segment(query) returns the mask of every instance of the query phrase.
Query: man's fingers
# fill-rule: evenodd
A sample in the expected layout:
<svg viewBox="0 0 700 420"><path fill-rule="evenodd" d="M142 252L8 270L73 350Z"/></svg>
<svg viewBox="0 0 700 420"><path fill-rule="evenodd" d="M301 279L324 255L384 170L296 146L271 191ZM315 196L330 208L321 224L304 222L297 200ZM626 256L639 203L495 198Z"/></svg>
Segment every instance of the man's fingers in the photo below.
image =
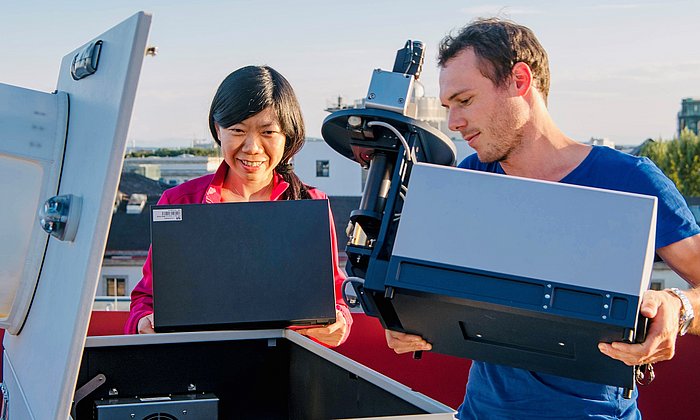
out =
<svg viewBox="0 0 700 420"><path fill-rule="evenodd" d="M419 351L428 351L432 349L432 346L419 336L394 331L386 330L386 337L388 346L398 354Z"/></svg>
<svg viewBox="0 0 700 420"><path fill-rule="evenodd" d="M644 294L642 302L640 306L640 313L647 318L652 319L656 317L659 307L661 303L654 293L648 292Z"/></svg>

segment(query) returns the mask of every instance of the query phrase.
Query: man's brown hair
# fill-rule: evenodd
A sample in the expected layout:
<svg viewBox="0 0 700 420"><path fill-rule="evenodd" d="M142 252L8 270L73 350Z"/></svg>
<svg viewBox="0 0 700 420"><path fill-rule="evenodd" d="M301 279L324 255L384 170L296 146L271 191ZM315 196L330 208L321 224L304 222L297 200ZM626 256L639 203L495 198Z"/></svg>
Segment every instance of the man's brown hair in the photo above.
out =
<svg viewBox="0 0 700 420"><path fill-rule="evenodd" d="M467 48L472 48L480 62L479 68L482 74L499 87L503 87L510 76L513 67L517 62L522 62L528 65L532 72L536 87L546 103L550 84L549 63L547 53L539 42L531 29L513 22L496 18L488 18L476 20L459 30L456 35L448 34L441 42L439 46L438 59L439 66L444 67L448 61Z"/></svg>

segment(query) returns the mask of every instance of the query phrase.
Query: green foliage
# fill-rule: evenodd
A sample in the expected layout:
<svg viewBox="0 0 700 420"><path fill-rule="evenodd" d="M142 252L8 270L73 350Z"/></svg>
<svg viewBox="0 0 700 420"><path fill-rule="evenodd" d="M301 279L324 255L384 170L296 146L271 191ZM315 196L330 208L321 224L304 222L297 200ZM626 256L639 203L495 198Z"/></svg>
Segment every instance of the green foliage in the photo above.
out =
<svg viewBox="0 0 700 420"><path fill-rule="evenodd" d="M204 156L215 157L220 156L220 151L218 147L212 149L206 148L196 148L190 147L188 148L160 148L153 151L149 150L141 150L128 153L125 157L149 157L153 156L162 157L173 157L185 154L197 156Z"/></svg>
<svg viewBox="0 0 700 420"><path fill-rule="evenodd" d="M653 141L649 141L641 147L640 156L645 156L654 161L659 168L674 182L681 193L687 197L695 197L700 196L700 137L691 131L684 129L679 138L668 141L663 140Z"/></svg>

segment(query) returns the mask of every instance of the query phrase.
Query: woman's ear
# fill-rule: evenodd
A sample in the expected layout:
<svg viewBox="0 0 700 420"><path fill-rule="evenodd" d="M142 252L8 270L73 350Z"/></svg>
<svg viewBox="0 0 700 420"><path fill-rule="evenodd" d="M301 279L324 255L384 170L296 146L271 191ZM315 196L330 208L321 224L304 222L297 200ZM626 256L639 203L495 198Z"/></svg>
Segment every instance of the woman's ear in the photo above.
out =
<svg viewBox="0 0 700 420"><path fill-rule="evenodd" d="M516 90L519 96L523 96L527 95L529 91L532 86L532 72L529 66L525 63L521 62L517 62L513 67L511 73L512 79Z"/></svg>

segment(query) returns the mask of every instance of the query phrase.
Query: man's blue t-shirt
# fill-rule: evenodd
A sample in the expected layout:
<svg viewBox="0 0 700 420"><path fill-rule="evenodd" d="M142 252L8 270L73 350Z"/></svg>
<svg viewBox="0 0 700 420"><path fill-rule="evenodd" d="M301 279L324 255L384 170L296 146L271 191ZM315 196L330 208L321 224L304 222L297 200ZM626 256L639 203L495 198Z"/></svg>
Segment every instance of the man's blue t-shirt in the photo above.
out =
<svg viewBox="0 0 700 420"><path fill-rule="evenodd" d="M459 410L460 419L641 419L636 403L637 391L631 399L624 399L620 388L537 373L505 366L474 361L470 371L465 400ZM594 146L582 163L559 182L570 184L658 196L656 247L660 248L699 233L700 229L694 219L683 198L674 185L649 159L632 156L604 146ZM481 163L474 153L457 165L462 168L505 174L499 163Z"/></svg>

